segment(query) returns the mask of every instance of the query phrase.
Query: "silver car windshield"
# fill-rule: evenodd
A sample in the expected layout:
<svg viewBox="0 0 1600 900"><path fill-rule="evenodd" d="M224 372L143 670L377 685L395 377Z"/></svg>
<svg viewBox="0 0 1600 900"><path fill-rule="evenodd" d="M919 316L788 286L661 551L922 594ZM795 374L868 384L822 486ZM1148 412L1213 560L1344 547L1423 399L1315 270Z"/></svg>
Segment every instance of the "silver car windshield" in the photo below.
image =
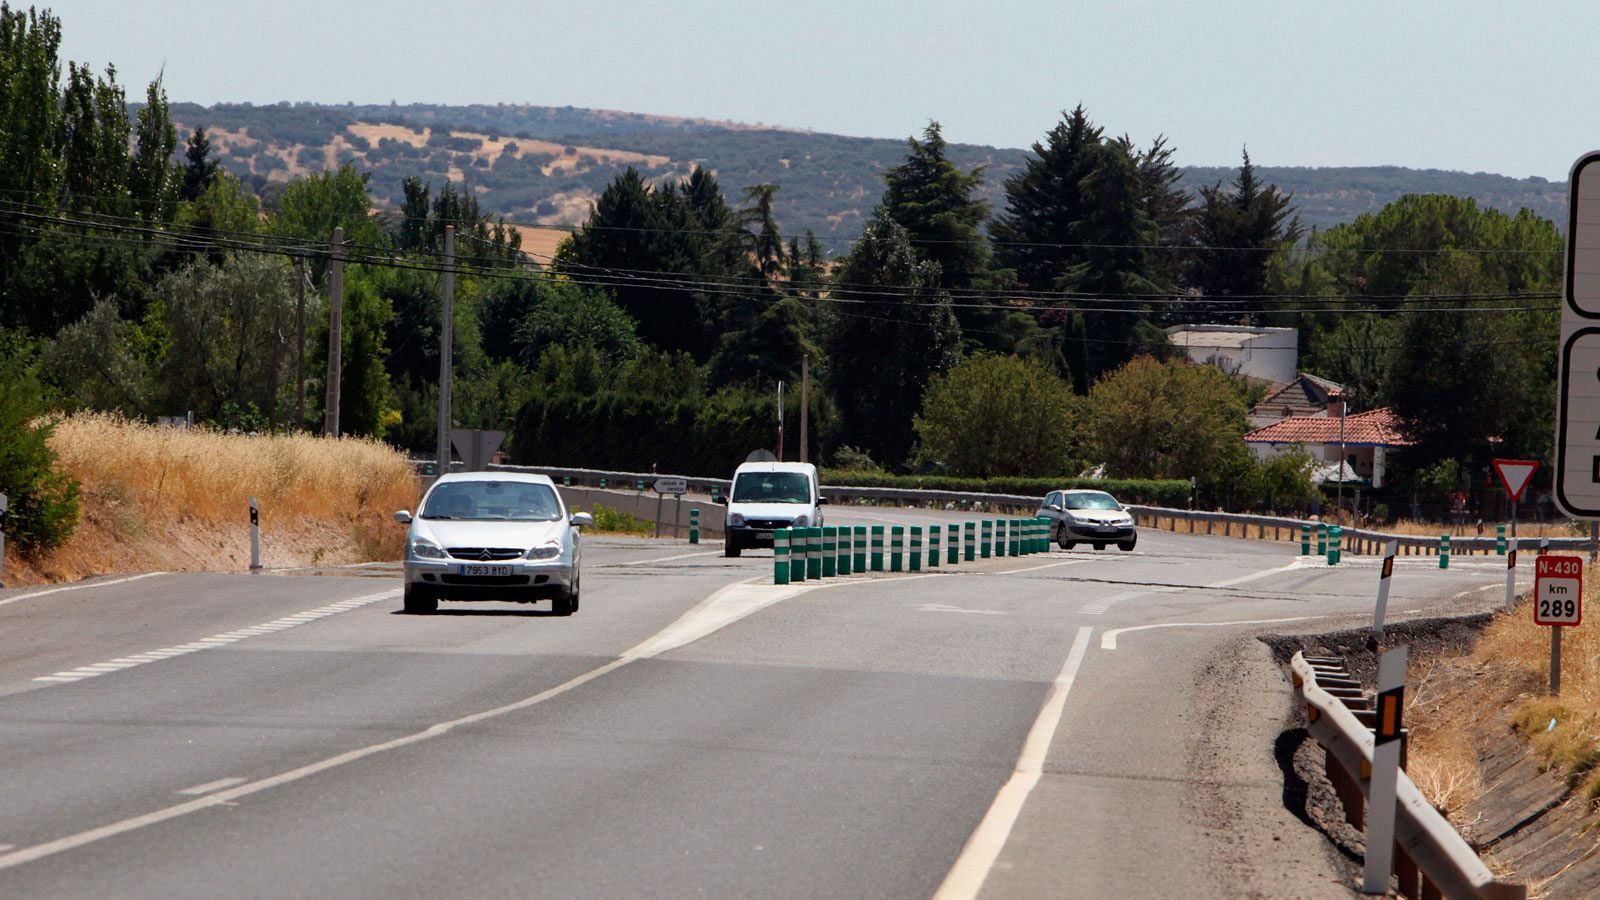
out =
<svg viewBox="0 0 1600 900"><path fill-rule="evenodd" d="M1098 492L1080 494L1070 493L1065 495L1065 508L1071 510L1121 510L1120 505L1110 495Z"/></svg>
<svg viewBox="0 0 1600 900"><path fill-rule="evenodd" d="M486 480L445 482L437 485L429 495L421 515L425 519L484 521L489 520L533 521L557 521L561 516L560 503L553 489L547 485L534 483Z"/></svg>
<svg viewBox="0 0 1600 900"><path fill-rule="evenodd" d="M811 503L810 478L803 472L745 472L736 477L730 502L742 503Z"/></svg>

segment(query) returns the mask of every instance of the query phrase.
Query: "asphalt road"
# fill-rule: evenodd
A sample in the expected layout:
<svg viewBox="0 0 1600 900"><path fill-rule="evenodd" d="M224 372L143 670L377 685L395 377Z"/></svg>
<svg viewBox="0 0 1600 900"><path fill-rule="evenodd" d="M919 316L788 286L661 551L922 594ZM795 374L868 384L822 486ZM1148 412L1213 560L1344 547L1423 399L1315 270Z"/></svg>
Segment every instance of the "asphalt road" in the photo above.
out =
<svg viewBox="0 0 1600 900"><path fill-rule="evenodd" d="M1289 545L1144 531L1136 552L1060 552L928 571L772 587L770 553L723 559L717 546L596 537L587 541L583 609L570 619L545 615L548 604L446 604L438 616L400 615L397 578L384 566L314 575L159 575L52 590L0 590L0 897L1128 897L1345 896L1321 838L1283 809L1273 742L1288 711L1289 685L1252 634L1347 625L1369 616L1377 563L1358 559L1336 568L1291 557ZM1426 560L1401 560L1390 604L1397 617L1494 601L1504 573L1495 559L1460 559L1445 573ZM949 513L838 510L832 523L953 520Z"/></svg>

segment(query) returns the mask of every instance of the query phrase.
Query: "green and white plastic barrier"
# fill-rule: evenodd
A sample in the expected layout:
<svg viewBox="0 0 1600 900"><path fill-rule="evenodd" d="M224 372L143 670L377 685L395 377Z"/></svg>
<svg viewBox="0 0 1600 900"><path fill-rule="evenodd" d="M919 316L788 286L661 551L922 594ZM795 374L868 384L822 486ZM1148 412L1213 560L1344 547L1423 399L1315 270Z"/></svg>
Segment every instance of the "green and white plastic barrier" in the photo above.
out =
<svg viewBox="0 0 1600 900"><path fill-rule="evenodd" d="M963 527L964 561L971 562L975 560L977 551L977 521L966 521Z"/></svg>
<svg viewBox="0 0 1600 900"><path fill-rule="evenodd" d="M910 526L908 565L909 571L915 572L922 570L923 548L923 526Z"/></svg>
<svg viewBox="0 0 1600 900"><path fill-rule="evenodd" d="M811 579L818 579L822 577L823 566L822 527L812 526L807 528L806 578Z"/></svg>
<svg viewBox="0 0 1600 900"><path fill-rule="evenodd" d="M838 531L838 555L836 569L838 575L845 576L852 574L853 530L851 526L839 526Z"/></svg>
<svg viewBox="0 0 1600 900"><path fill-rule="evenodd" d="M790 529L776 529L774 533L774 585L787 585L790 581L789 543L790 537Z"/></svg>
<svg viewBox="0 0 1600 900"><path fill-rule="evenodd" d="M942 526L936 524L929 526L929 532L928 537L929 541L928 564L929 568L935 568L939 566L941 561L941 549L940 545Z"/></svg>
<svg viewBox="0 0 1600 900"><path fill-rule="evenodd" d="M1441 534L1440 539L1439 564L1439 569L1446 569L1449 567L1450 555L1450 534Z"/></svg>
<svg viewBox="0 0 1600 900"><path fill-rule="evenodd" d="M903 561L905 530L903 526L895 525L890 527L889 572L900 572L903 568Z"/></svg>
<svg viewBox="0 0 1600 900"><path fill-rule="evenodd" d="M821 576L825 578L837 576L838 530L837 526L825 526L821 528L822 534L822 556L820 562Z"/></svg>
<svg viewBox="0 0 1600 900"><path fill-rule="evenodd" d="M885 525L872 525L871 530L871 571L878 572L885 571Z"/></svg>
<svg viewBox="0 0 1600 900"><path fill-rule="evenodd" d="M803 582L806 578L807 529L803 527L789 528L790 538L790 582Z"/></svg>
<svg viewBox="0 0 1600 900"><path fill-rule="evenodd" d="M853 526L853 547L854 555L852 567L855 572L862 573L867 571L867 527L862 525Z"/></svg>

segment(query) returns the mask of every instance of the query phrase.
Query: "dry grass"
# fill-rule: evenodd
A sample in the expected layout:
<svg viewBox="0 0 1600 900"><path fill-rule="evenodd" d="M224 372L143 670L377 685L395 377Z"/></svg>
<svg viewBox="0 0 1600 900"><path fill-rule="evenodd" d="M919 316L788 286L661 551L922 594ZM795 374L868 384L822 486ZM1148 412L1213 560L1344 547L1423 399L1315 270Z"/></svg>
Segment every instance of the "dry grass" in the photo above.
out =
<svg viewBox="0 0 1600 900"><path fill-rule="evenodd" d="M83 517L74 539L50 557L7 570L21 581L57 580L114 571L231 569L248 560L248 499L254 495L260 502L264 561L269 566L327 564L398 558L404 535L387 517L395 510L414 506L420 485L402 454L379 443L360 439L329 440L307 435L254 436L160 428L107 415L85 414L64 419L49 440L63 470L83 484Z"/></svg>

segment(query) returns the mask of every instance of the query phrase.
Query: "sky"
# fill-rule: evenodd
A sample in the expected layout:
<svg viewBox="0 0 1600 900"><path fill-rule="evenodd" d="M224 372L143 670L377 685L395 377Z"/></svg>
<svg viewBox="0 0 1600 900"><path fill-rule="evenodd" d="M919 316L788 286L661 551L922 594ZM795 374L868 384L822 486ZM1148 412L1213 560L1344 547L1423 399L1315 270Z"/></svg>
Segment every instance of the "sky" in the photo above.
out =
<svg viewBox="0 0 1600 900"><path fill-rule="evenodd" d="M1417 0L1139 2L1135 0L990 0L983 2L848 0L772 3L695 0L614 2L478 0L56 0L45 3L63 22L63 56L99 68L113 62L132 100L162 71L170 100L195 102L503 103L585 107L760 123L858 136L905 138L938 119L949 141L1027 148L1080 101L1109 134L1128 134L1140 145L1165 134L1181 165L1237 165L1244 147L1257 165L1333 166L1397 165L1565 179L1576 157L1600 146L1600 4L1591 0L1513 2Z"/></svg>

